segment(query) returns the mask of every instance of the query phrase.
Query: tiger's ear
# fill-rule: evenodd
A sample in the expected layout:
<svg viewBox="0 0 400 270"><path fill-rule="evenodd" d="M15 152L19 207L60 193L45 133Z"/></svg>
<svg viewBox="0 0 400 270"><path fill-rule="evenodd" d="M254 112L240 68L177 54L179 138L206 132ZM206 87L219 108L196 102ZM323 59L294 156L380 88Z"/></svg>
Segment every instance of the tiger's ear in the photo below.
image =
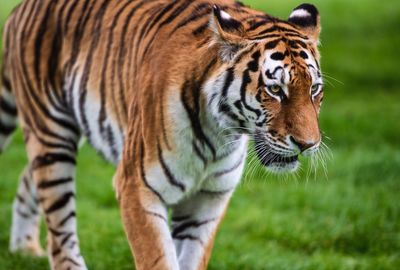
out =
<svg viewBox="0 0 400 270"><path fill-rule="evenodd" d="M317 9L314 5L310 4L302 4L293 10L290 16L288 21L299 27L303 31L307 34L307 35L313 42L318 43L321 29L320 24L320 17L319 13Z"/></svg>
<svg viewBox="0 0 400 270"><path fill-rule="evenodd" d="M221 10L218 6L214 5L212 14L210 22L210 27L214 34L214 42L220 46L220 54L223 61L228 61L232 60L236 53L242 48L246 45L247 41L245 37L246 36L244 27L243 27L242 23L235 19L225 11Z"/></svg>

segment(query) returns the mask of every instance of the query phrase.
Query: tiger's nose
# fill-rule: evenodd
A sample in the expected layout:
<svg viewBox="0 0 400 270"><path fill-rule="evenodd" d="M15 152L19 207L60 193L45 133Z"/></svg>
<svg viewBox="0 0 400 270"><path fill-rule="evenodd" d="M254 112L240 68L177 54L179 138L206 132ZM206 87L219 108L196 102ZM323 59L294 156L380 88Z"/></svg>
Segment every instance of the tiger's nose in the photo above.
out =
<svg viewBox="0 0 400 270"><path fill-rule="evenodd" d="M291 142L297 146L300 150L302 152L303 152L311 148L317 144L317 142L307 142L300 140L295 139L293 136L290 136L290 138Z"/></svg>

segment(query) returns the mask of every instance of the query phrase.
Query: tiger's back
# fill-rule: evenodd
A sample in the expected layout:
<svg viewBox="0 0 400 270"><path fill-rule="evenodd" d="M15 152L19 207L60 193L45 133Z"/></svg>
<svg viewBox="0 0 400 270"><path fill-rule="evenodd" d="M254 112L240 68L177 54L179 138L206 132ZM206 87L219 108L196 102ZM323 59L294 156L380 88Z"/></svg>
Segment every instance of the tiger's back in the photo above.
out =
<svg viewBox="0 0 400 270"><path fill-rule="evenodd" d="M49 108L50 113L43 109L36 112L52 117L55 126L66 126L72 129L73 119L62 119L65 123L60 123L60 114L73 116L79 126L74 128L74 137L80 129L91 144L109 160L117 164L121 155L130 109L132 113L130 123L137 121L139 107L147 101L142 97L151 95L147 109L155 110L154 117L162 115L159 108L155 108L165 96L170 94L164 85L179 86L183 83L182 71L189 67L198 66L201 70L214 52L207 52L211 36L208 27L211 4L219 1L203 1L199 4L192 1L47 1L36 2L25 1L10 18L8 24L13 33L10 38L10 48L5 56L9 59L10 70L21 70L9 76L11 81L26 82L23 86L16 86L14 90L20 107L28 110L21 109L20 113L31 119L30 107ZM148 122L160 123L157 118ZM160 126L153 129L159 130Z"/></svg>

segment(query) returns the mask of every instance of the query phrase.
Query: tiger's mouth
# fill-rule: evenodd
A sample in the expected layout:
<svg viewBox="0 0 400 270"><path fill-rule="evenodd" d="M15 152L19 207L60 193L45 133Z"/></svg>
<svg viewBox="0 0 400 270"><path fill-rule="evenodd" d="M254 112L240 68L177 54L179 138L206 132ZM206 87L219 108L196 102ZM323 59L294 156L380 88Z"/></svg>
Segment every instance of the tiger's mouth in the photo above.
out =
<svg viewBox="0 0 400 270"><path fill-rule="evenodd" d="M273 153L262 156L260 155L258 151L257 152L257 153L261 163L265 166L267 167L272 166L283 166L290 165L290 164L298 162L298 155L294 156L287 157L279 155L280 154L273 154Z"/></svg>
<svg viewBox="0 0 400 270"><path fill-rule="evenodd" d="M289 173L293 172L297 170L299 166L299 156L297 155L289 156L285 156L281 154L275 153L267 145L263 143L257 143L255 148L257 156L262 165L263 165L268 169L273 172L278 173L285 173L289 172Z"/></svg>

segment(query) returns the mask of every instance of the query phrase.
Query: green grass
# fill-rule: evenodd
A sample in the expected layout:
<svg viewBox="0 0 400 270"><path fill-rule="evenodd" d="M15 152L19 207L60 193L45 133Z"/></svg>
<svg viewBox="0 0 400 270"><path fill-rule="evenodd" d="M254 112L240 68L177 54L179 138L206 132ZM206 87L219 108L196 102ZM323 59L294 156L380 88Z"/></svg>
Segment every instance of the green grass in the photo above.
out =
<svg viewBox="0 0 400 270"><path fill-rule="evenodd" d="M400 3L396 0L381 1L369 0L323 0L314 2L320 9L323 28L321 40L324 72L335 79L327 78L326 95L321 117L321 127L331 139L326 141L331 146L333 158L328 162L327 176L320 170L307 179L306 168L295 178L264 177L260 172L249 172L234 196L218 235L210 266L211 270L262 269L324 269L359 270L400 269L400 77L398 65L400 41ZM79 228L82 250L90 269L132 269L132 258L123 231L111 183L114 169L96 156L93 150L86 146L79 153L77 205ZM17 178L27 160L20 132L6 153L0 157L0 269L48 269L47 260L24 257L8 253L8 244L11 215L11 205L17 186ZM270 13L285 18L300 1L261 0L255 1L244 1ZM0 6L0 26L16 1L7 0Z"/></svg>

